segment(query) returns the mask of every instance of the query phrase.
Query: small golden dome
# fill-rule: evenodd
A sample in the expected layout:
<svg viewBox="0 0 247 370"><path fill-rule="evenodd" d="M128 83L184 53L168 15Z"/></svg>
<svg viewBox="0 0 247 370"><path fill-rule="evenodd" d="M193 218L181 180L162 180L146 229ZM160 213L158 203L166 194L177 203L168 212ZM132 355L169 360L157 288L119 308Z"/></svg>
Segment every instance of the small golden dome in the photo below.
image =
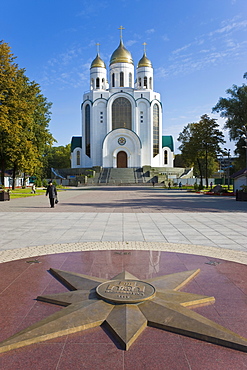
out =
<svg viewBox="0 0 247 370"><path fill-rule="evenodd" d="M145 51L143 55L143 56L140 60L138 64L137 68L142 67L151 67L152 69L152 64L150 60L147 57Z"/></svg>
<svg viewBox="0 0 247 370"><path fill-rule="evenodd" d="M122 38L118 47L113 53L111 57L110 64L111 65L115 63L127 63L134 64L133 61L131 54L124 46L122 40Z"/></svg>
<svg viewBox="0 0 247 370"><path fill-rule="evenodd" d="M98 52L96 57L91 64L91 68L98 67L106 68L106 66L103 60L100 57Z"/></svg>

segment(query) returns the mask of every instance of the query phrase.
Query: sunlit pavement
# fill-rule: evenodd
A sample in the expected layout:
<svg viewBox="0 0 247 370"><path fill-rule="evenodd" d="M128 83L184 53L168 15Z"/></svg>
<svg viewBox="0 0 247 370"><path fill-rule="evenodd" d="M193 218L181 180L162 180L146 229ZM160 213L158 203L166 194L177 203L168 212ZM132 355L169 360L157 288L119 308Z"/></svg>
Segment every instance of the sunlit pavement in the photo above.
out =
<svg viewBox="0 0 247 370"><path fill-rule="evenodd" d="M247 202L236 202L234 198L211 197L179 191L170 191L148 187L118 187L70 189L59 193L59 204L53 209L49 208L49 200L42 196L0 202L1 237L0 242L0 309L1 341L60 310L60 306L34 300L37 296L68 291L46 271L53 268L109 279L125 269L140 279L145 279L181 271L200 269L200 274L183 291L214 296L217 301L213 305L195 308L196 312L246 338L246 317L247 220ZM152 370L169 369L215 369L245 369L246 353L149 327L147 327L127 352L123 351L116 340L101 326L6 352L0 355L0 369L42 369L73 370L77 369L124 370L143 369L149 366Z"/></svg>
<svg viewBox="0 0 247 370"><path fill-rule="evenodd" d="M165 190L160 188L142 187L99 187L89 188L85 187L59 192L59 203L54 210L50 208L48 199L44 196L14 199L0 203L1 236L0 245L0 261L2 262L29 256L65 252L101 249L116 249L121 242L121 248L130 248L135 249L137 244L139 249L172 250L188 253L213 255L215 253L220 258L224 258L225 254L237 255L228 259L246 263L247 243L247 202L236 202L234 197L221 197L201 195L178 190Z"/></svg>

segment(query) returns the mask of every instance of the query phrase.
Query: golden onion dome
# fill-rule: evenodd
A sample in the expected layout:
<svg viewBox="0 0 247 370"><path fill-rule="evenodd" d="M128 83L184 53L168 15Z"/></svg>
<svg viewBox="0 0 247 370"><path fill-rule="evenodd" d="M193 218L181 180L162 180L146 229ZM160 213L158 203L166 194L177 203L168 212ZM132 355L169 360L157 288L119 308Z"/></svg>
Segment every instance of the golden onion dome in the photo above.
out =
<svg viewBox="0 0 247 370"><path fill-rule="evenodd" d="M124 46L122 40L122 38L118 47L113 53L110 60L110 65L117 63L127 63L134 64L133 61L131 54Z"/></svg>
<svg viewBox="0 0 247 370"><path fill-rule="evenodd" d="M100 57L98 52L96 58L92 61L91 66L91 68L98 67L106 68L106 66L103 60Z"/></svg>
<svg viewBox="0 0 247 370"><path fill-rule="evenodd" d="M147 57L145 51L143 55L143 56L140 60L138 64L137 68L142 67L151 67L152 69L152 64L150 60Z"/></svg>

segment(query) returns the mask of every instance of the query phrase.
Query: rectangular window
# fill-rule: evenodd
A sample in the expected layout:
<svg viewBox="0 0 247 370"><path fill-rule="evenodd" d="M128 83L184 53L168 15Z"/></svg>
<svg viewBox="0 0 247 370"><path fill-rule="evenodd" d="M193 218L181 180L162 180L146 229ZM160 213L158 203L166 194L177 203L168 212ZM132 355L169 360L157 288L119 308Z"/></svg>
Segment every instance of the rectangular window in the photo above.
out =
<svg viewBox="0 0 247 370"><path fill-rule="evenodd" d="M132 73L129 73L129 87L132 87Z"/></svg>
<svg viewBox="0 0 247 370"><path fill-rule="evenodd" d="M159 155L159 108L157 104L155 104L153 108L153 157L155 157L158 153Z"/></svg>
<svg viewBox="0 0 247 370"><path fill-rule="evenodd" d="M90 157L90 107L88 103L85 108L85 151L87 156Z"/></svg>
<svg viewBox="0 0 247 370"><path fill-rule="evenodd" d="M122 72L120 72L120 87L123 87L124 85L124 73Z"/></svg>
<svg viewBox="0 0 247 370"><path fill-rule="evenodd" d="M80 165L80 153L79 149L76 153L77 161L77 165Z"/></svg>

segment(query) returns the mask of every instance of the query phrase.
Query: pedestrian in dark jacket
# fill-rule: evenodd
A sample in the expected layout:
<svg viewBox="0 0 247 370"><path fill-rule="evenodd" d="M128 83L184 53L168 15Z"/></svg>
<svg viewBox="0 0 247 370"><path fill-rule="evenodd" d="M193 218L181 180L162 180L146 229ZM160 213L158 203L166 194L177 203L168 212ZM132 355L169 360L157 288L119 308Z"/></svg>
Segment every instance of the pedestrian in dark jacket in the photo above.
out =
<svg viewBox="0 0 247 370"><path fill-rule="evenodd" d="M52 183L52 181L50 181L46 191L46 196L49 195L50 204L51 208L54 208L55 200L57 197L57 192L56 188Z"/></svg>

